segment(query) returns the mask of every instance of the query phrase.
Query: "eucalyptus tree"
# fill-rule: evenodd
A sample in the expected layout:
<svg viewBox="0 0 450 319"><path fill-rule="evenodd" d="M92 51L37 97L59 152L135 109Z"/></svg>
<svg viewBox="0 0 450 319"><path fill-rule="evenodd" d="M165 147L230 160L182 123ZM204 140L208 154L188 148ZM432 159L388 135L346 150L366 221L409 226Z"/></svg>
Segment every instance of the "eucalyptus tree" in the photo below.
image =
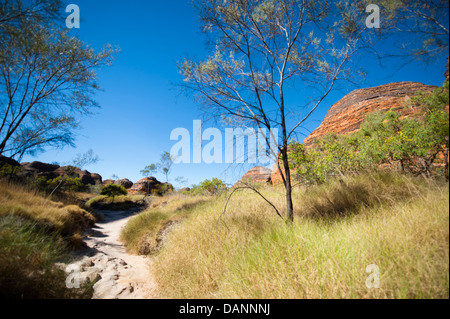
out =
<svg viewBox="0 0 450 319"><path fill-rule="evenodd" d="M92 113L93 109L98 106L94 99L94 94L99 88L95 72L111 62L115 50L108 45L98 54L86 44L70 34L68 30L57 24L57 17L62 18L58 1L14 1L10 0L0 5L0 154L20 160L24 154L42 151L46 146L59 147L74 144L74 130L78 128L81 117Z"/></svg>
<svg viewBox="0 0 450 319"><path fill-rule="evenodd" d="M402 58L407 62L414 60L421 60L427 63L434 61L443 56L448 56L449 52L449 0L381 0L376 2L383 17L380 30L380 35L385 38L394 37L395 49L398 49L396 53L388 52L382 55L388 57L396 56ZM367 3L371 0L365 0Z"/></svg>
<svg viewBox="0 0 450 319"><path fill-rule="evenodd" d="M321 104L331 91L338 81L349 79L351 72L348 66L352 56L363 46L367 44L367 39L363 39L366 30L365 21L367 16L363 2L358 1L351 5L344 1L270 0L195 0L194 5L198 12L202 29L210 39L211 54L203 61L186 58L179 65L180 72L184 77L183 87L192 92L205 107L205 111L231 125L245 125L260 129L278 128L282 135L278 137L278 147L267 150L274 158L280 172L285 189L286 201L286 220L293 221L292 182L288 159L288 144L309 117ZM310 102L301 111L298 106L302 99ZM302 96L291 88L301 88L303 93L308 91L308 96ZM270 144L266 135L267 145Z"/></svg>

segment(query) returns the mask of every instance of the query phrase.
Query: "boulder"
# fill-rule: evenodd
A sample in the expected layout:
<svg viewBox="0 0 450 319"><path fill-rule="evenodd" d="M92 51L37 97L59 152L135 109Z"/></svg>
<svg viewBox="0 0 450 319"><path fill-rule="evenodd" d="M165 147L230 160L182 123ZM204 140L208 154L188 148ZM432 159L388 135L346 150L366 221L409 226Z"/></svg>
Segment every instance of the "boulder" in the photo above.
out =
<svg viewBox="0 0 450 319"><path fill-rule="evenodd" d="M128 193L132 195L139 194L149 194L156 193L161 195L167 192L173 191L173 186L168 183L162 183L158 181L155 177L145 177L132 185L128 190Z"/></svg>
<svg viewBox="0 0 450 319"><path fill-rule="evenodd" d="M4 163L14 167L18 167L21 166L20 163L15 160L11 158L0 155L0 168L3 164L4 166Z"/></svg>
<svg viewBox="0 0 450 319"><path fill-rule="evenodd" d="M109 184L114 184L115 182L115 180L113 179L107 179L105 180L101 183L105 186Z"/></svg>
<svg viewBox="0 0 450 319"><path fill-rule="evenodd" d="M235 187L241 185L243 185L243 181L244 183L253 184L271 184L271 178L272 170L266 167L264 167L258 166L251 169L246 173L244 175L234 186Z"/></svg>
<svg viewBox="0 0 450 319"><path fill-rule="evenodd" d="M61 166L54 164L49 164L36 161L29 163L23 163L21 164L22 166L25 170L41 172L52 172L59 168Z"/></svg>
<svg viewBox="0 0 450 319"><path fill-rule="evenodd" d="M120 179L116 181L114 181L114 184L122 186L126 189L130 189L133 185L133 181L132 183L129 179L123 178L124 179Z"/></svg>
<svg viewBox="0 0 450 319"><path fill-rule="evenodd" d="M102 184L102 176L99 174L95 173L91 173L91 175L96 184Z"/></svg>
<svg viewBox="0 0 450 319"><path fill-rule="evenodd" d="M345 134L350 134L358 131L367 114L376 111L386 111L392 109L402 112L405 117L417 111L413 109L404 109L405 102L415 95L420 91L426 93L430 93L437 87L415 82L397 82L375 87L355 90L345 96L336 103L332 105L320 126L309 135L303 142L305 146L311 145L314 139L322 137L328 133Z"/></svg>

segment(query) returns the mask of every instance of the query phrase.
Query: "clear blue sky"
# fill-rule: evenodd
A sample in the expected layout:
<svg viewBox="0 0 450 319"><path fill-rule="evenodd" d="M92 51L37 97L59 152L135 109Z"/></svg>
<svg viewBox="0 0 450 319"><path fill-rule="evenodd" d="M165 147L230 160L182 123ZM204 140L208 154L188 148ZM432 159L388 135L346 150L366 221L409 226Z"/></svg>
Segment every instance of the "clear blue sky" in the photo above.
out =
<svg viewBox="0 0 450 319"><path fill-rule="evenodd" d="M163 1L149 0L110 1L102 0L70 0L66 2L77 4L81 12L81 29L70 31L99 51L105 43L119 46L121 50L112 66L105 68L98 73L99 83L103 90L95 96L101 107L94 116L82 119L82 128L78 133L75 149L50 150L35 157L26 156L22 161L68 162L77 154L92 149L101 158L97 164L86 167L89 171L101 174L104 180L115 174L122 178L128 178L134 182L143 177L138 172L146 165L157 162L161 153L170 150L175 143L169 139L171 131L179 126L192 130L192 120L203 118L199 107L194 100L181 94L172 84L182 80L175 63L187 55L202 58L206 56L204 38L199 29L197 15L189 0L167 0ZM379 68L377 61L373 59L359 61L368 71L367 80L358 87L366 87L399 81L415 81L427 84L441 85L444 80L444 59L427 66L417 64L413 64L392 75L392 67ZM219 177L233 184L250 166L230 168L228 164L180 164L174 166L171 179L182 176L188 180L187 186L208 178ZM331 105L356 87L347 87L333 92L312 117L307 125L307 129L312 130L318 126ZM163 176L155 175L162 181Z"/></svg>

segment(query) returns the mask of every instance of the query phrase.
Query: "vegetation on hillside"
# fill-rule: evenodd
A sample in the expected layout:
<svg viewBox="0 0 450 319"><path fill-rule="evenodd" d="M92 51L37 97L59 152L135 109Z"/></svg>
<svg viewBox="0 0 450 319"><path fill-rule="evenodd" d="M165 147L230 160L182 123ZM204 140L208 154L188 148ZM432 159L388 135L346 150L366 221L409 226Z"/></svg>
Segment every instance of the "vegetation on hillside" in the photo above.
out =
<svg viewBox="0 0 450 319"><path fill-rule="evenodd" d="M57 267L54 263L66 261L71 249L82 246L82 235L87 227L94 224L96 220L94 216L88 212L75 205L68 205L50 200L25 187L10 183L0 182L0 295L5 298L89 298L92 292L91 284L78 289L67 289L65 282L67 275L64 270Z"/></svg>
<svg viewBox="0 0 450 319"><path fill-rule="evenodd" d="M448 111L449 99L449 93L448 80L442 87L435 89L433 93L427 95L420 93L409 101L405 107L416 109L412 116L405 117L398 111L378 112L370 113L362 124L359 131L350 135L343 135L329 134L319 139L315 140L312 147L307 149L304 145L296 142L291 143L289 159L292 170L295 171L297 180L305 184L323 183L328 179L337 176L345 177L347 175L357 174L364 170L371 170L383 164L387 164L389 168L424 176L430 179L433 175L444 176L448 181L449 123L449 115Z"/></svg>

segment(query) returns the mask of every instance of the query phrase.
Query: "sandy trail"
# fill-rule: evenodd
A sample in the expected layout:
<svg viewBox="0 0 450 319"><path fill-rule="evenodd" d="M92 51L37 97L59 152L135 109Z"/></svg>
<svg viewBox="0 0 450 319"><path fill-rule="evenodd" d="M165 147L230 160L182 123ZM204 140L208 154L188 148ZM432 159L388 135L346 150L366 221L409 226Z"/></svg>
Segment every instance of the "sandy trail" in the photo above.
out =
<svg viewBox="0 0 450 319"><path fill-rule="evenodd" d="M81 280L88 278L92 281L98 280L94 286L94 299L134 299L157 298L157 288L151 272L152 266L151 259L145 256L140 256L128 254L124 246L119 240L120 236L121 230L135 213L131 211L101 211L104 219L86 232L84 240L89 247L78 253L78 261L73 264L79 266Z"/></svg>

